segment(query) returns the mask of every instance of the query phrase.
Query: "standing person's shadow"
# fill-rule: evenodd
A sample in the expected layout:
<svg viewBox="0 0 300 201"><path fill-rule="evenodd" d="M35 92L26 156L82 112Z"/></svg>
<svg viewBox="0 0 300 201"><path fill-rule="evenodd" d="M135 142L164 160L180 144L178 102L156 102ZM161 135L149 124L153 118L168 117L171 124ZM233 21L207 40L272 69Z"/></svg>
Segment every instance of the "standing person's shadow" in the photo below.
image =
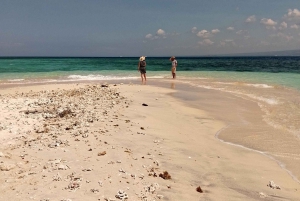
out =
<svg viewBox="0 0 300 201"><path fill-rule="evenodd" d="M171 88L174 89L175 89L175 83L171 83Z"/></svg>

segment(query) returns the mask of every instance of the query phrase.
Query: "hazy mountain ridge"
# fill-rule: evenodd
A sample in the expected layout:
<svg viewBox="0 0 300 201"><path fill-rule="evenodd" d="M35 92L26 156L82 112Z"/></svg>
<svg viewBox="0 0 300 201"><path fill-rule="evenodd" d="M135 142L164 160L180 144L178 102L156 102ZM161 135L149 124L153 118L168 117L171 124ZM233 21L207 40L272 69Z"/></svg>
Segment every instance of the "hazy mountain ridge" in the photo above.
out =
<svg viewBox="0 0 300 201"><path fill-rule="evenodd" d="M300 49L298 50L291 50L279 51L263 52L244 53L240 53L227 55L225 56L300 56Z"/></svg>

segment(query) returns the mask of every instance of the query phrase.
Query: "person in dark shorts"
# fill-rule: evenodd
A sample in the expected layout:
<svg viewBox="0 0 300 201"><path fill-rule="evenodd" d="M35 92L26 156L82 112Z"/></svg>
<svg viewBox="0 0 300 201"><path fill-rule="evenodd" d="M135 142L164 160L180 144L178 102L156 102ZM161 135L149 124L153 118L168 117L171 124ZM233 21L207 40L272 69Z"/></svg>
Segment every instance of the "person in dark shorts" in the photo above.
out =
<svg viewBox="0 0 300 201"><path fill-rule="evenodd" d="M138 66L138 70L141 74L141 76L142 82L146 81L146 65L145 56L141 56L139 60Z"/></svg>

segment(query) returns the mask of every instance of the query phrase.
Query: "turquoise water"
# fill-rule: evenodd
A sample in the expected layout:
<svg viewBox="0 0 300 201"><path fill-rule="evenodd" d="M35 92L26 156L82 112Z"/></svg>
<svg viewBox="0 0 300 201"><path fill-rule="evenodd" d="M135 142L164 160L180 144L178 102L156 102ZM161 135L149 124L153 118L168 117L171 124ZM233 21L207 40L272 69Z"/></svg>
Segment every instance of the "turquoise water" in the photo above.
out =
<svg viewBox="0 0 300 201"><path fill-rule="evenodd" d="M127 58L119 57L91 58L29 58L7 57L2 57L0 60L0 83L39 82L89 80L118 80L139 79L140 75L137 69L138 58L132 57ZM192 79L217 79L226 81L247 82L261 84L269 84L280 85L295 88L300 90L300 57L209 57L205 58L201 57L178 57L177 79L183 79L187 78ZM147 78L171 78L170 69L171 64L168 57L147 57Z"/></svg>
<svg viewBox="0 0 300 201"><path fill-rule="evenodd" d="M167 57L151 58L147 58L147 77L151 79L146 84L153 85L162 83L168 87L184 91L189 89L200 97L193 102L205 111L206 107L200 103L206 100L207 91L211 92L210 90L220 91L218 97L220 101L214 101L215 96L210 97L210 102L220 103L221 111L225 106L223 100L227 93L234 97L232 101L249 100L257 104L263 113L263 121L273 128L282 136L292 136L295 143L298 143L300 136L300 57L224 57L214 58L178 57L177 77L175 81L171 77L171 63ZM119 80L122 82L134 80L140 81L140 73L137 71L138 57L136 58L0 58L0 86L17 85L25 83L36 83L69 82ZM247 125L249 124L241 114L247 110L247 104L243 110L237 105L231 105L229 113L236 113L240 115L238 120L230 123L236 126ZM257 129L251 135L259 135L260 132L268 132L263 140L267 142L272 142L274 133L265 131L265 129L260 130L254 124L250 129L244 130L239 130L242 136L247 132L252 132L252 127ZM287 156L294 160L300 161L299 157L298 146L296 149L284 150L282 162L286 160ZM281 138L276 141L282 142L278 146L278 150L290 146L290 141L281 141L285 138ZM219 117L226 122L226 119L230 114L220 112ZM261 151L261 148L254 141L251 147ZM241 137L240 144L248 140ZM281 159L279 153L274 154ZM208 104L208 108L214 108ZM299 167L299 161L295 167ZM218 113L219 109L214 112Z"/></svg>

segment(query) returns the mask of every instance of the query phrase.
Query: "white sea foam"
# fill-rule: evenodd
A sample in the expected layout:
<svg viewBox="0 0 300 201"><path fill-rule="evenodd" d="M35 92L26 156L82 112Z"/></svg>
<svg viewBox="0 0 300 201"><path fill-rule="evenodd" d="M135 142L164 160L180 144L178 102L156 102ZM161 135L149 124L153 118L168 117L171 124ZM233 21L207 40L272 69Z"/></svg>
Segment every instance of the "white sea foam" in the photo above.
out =
<svg viewBox="0 0 300 201"><path fill-rule="evenodd" d="M193 86L199 87L201 88L217 90L226 92L238 95L246 96L254 100L257 100L266 103L270 105L275 105L279 104L278 100L277 100L274 98L264 98L266 97L257 96L253 94L249 94L242 92L238 90L232 90L220 87L213 86L201 84L197 84L189 82L184 82L182 83L187 83Z"/></svg>
<svg viewBox="0 0 300 201"><path fill-rule="evenodd" d="M157 79L165 78L167 76L151 76L148 78ZM147 75L147 77L148 77L148 76Z"/></svg>
<svg viewBox="0 0 300 201"><path fill-rule="evenodd" d="M12 79L7 81L16 82L24 81L24 79Z"/></svg>
<svg viewBox="0 0 300 201"><path fill-rule="evenodd" d="M245 84L238 82L214 82L218 84L229 85L244 85L252 87L261 88L273 88L275 87L265 84L248 84L250 83Z"/></svg>
<svg viewBox="0 0 300 201"><path fill-rule="evenodd" d="M258 88L273 88L275 87L265 84L245 84L248 86L252 86Z"/></svg>
<svg viewBox="0 0 300 201"><path fill-rule="evenodd" d="M218 84L229 85L236 85L238 83L236 82L214 82Z"/></svg>
<svg viewBox="0 0 300 201"><path fill-rule="evenodd" d="M261 101L266 103L270 105L276 105L280 103L275 99L273 98L266 98L258 96L256 96L252 94L246 94L247 96L253 99Z"/></svg>
<svg viewBox="0 0 300 201"><path fill-rule="evenodd" d="M140 77L133 77L129 76L127 77L121 76L123 77L113 76L96 75L92 75L92 74L90 75L72 75L68 76L68 79L79 80L122 80L133 79L137 79Z"/></svg>

